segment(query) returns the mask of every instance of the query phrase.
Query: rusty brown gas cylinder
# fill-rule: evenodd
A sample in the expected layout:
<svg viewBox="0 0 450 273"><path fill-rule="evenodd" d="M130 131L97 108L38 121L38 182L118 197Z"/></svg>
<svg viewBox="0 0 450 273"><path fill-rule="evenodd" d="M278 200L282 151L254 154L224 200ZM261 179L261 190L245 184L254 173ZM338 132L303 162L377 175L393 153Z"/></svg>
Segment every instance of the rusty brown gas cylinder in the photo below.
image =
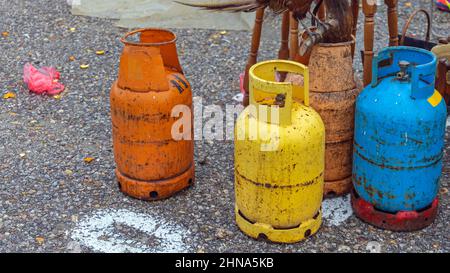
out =
<svg viewBox="0 0 450 273"><path fill-rule="evenodd" d="M355 106L356 99L362 89L362 83L355 79L352 56L352 48L353 42L329 44L324 43L315 46L312 51L309 63L310 75L310 95L311 105L321 116L325 124L326 130L326 154L325 177L325 188L324 193L326 197L339 196L350 192L352 185L352 162Z"/></svg>
<svg viewBox="0 0 450 273"><path fill-rule="evenodd" d="M193 183L194 177L192 115L192 94L190 85L184 76L179 62L175 44L176 36L170 31L159 29L141 29L127 34L121 41L125 46L121 56L118 80L114 83L110 94L111 114L113 133L114 154L117 167L116 172L120 190L130 196L145 200L156 200L166 198L186 188ZM171 114L176 106L183 106L188 113L183 112L179 116L188 119L187 126L181 126L188 137L174 137L172 132L174 127L181 118ZM132 43L130 36L140 35L140 40Z"/></svg>

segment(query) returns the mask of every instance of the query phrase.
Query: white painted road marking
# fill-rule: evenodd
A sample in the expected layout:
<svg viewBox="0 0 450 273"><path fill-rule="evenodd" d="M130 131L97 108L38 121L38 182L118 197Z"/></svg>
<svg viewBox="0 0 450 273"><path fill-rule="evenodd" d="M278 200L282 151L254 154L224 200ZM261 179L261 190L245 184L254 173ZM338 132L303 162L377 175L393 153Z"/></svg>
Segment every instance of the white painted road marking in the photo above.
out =
<svg viewBox="0 0 450 273"><path fill-rule="evenodd" d="M159 216L139 213L124 209L116 210L107 209L98 211L80 221L70 235L72 239L89 248L96 252L115 253L122 253L126 252L137 253L173 253L188 252L192 251L191 247L184 243L185 238L189 235L189 231L183 227L173 223ZM323 205L323 217L326 224L334 226L341 226L353 213L351 205L350 195L346 195L348 196L324 200ZM145 237L156 239L157 242L154 247L147 244L134 238L126 238L126 235L116 230L115 225L124 226L137 231L143 233Z"/></svg>
<svg viewBox="0 0 450 273"><path fill-rule="evenodd" d="M345 222L349 218L353 215L353 212L351 204L351 198L349 194L347 196L324 200L322 207L323 209L323 217L326 224L334 226L339 226Z"/></svg>
<svg viewBox="0 0 450 273"><path fill-rule="evenodd" d="M139 213L124 209L118 210L99 210L89 217L80 221L72 232L71 237L85 246L97 252L114 253L122 253L126 252L137 253L170 253L189 252L191 248L182 241L190 234L188 230L161 217L147 214ZM146 237L155 238L157 241L157 246L151 247L144 243L131 238L126 238L126 236L116 231L114 226L118 224L134 229L145 234Z"/></svg>

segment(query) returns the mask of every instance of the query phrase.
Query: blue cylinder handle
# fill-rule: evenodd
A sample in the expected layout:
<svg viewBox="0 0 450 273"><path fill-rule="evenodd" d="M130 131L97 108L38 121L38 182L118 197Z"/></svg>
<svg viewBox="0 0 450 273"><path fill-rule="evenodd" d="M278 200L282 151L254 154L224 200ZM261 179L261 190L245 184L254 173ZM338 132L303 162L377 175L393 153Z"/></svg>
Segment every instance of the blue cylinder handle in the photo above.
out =
<svg viewBox="0 0 450 273"><path fill-rule="evenodd" d="M392 76L398 77L398 80L411 82L411 97L415 99L426 99L432 96L435 90L435 79L437 67L437 59L434 54L426 50L413 47L400 46L396 47L388 47L380 51L374 59L373 64L372 88L378 85L381 79ZM403 67L407 64L407 67Z"/></svg>

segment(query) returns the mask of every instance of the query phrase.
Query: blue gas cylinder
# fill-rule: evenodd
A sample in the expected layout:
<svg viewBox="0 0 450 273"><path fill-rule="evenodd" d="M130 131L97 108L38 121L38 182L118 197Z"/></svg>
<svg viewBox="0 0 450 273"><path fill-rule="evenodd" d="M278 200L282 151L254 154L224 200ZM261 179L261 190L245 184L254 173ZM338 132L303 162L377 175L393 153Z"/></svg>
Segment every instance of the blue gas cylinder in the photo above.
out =
<svg viewBox="0 0 450 273"><path fill-rule="evenodd" d="M439 182L441 175L447 112L446 104L439 92L435 90L435 79L437 59L431 52L416 48L408 47L390 47L381 51L374 60L373 67L373 79L371 85L365 88L358 98L356 103L354 159L353 168L353 183L357 194L363 199L379 210L394 213L401 211L415 211L427 208L437 196L439 188Z"/></svg>

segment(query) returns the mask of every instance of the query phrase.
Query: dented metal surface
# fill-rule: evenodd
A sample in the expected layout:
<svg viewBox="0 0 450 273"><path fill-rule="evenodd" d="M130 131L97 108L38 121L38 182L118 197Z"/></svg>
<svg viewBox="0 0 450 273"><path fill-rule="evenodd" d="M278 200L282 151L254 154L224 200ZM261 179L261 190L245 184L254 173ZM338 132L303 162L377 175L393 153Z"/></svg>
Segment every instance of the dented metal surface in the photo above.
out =
<svg viewBox="0 0 450 273"><path fill-rule="evenodd" d="M125 45L121 58L118 80L113 85L110 96L113 131L114 154L117 167L116 172L119 182L120 189L125 193L133 197L146 200L154 200L166 198L192 184L194 179L193 146L193 137L189 140L173 140L172 131L173 124L180 118L172 117L172 108L177 105L185 105L192 108L192 95L189 83L184 76L178 60L175 42L176 38L174 34L168 31L159 29L141 29L128 34L121 40ZM140 34L140 42L129 42L129 36Z"/></svg>
<svg viewBox="0 0 450 273"><path fill-rule="evenodd" d="M302 240L316 233L322 224L321 205L323 195L325 139L325 129L319 114L309 106L308 85L308 70L303 65L288 61L270 61L255 65L250 71L250 106L245 109L238 118L235 135L235 170L236 216L237 224L243 232L254 238L262 237L274 242L291 243ZM288 83L275 82L275 71L282 71L303 74L306 83L303 87ZM267 120L257 111L272 108L279 109L279 120L274 122L271 118ZM256 138L252 138L252 127L259 132ZM274 149L266 149L269 143L275 144L269 147Z"/></svg>
<svg viewBox="0 0 450 273"><path fill-rule="evenodd" d="M309 67L311 74L311 105L321 116L325 124L326 130L326 142L325 187L324 194L331 197L345 194L351 191L352 185L351 179L352 169L353 136L355 103L356 99L362 88L361 82L355 79L353 68L352 48L353 42L326 44L320 44L314 47L310 57Z"/></svg>
<svg viewBox="0 0 450 273"><path fill-rule="evenodd" d="M436 69L436 59L434 55L427 51L405 47L392 47L381 51L374 61L374 77L371 85L365 89L357 99L355 130L355 142L353 172L353 183L359 198L372 205L375 211L394 214L404 211L421 211L430 206L436 198L439 188L439 181L441 176L447 109L444 101L441 96L434 88L434 81ZM372 215L367 213L358 216L369 222L378 220L363 218ZM416 222L409 225L420 226L421 219L419 213ZM356 213L363 210L357 206ZM354 203L362 206L361 202Z"/></svg>

